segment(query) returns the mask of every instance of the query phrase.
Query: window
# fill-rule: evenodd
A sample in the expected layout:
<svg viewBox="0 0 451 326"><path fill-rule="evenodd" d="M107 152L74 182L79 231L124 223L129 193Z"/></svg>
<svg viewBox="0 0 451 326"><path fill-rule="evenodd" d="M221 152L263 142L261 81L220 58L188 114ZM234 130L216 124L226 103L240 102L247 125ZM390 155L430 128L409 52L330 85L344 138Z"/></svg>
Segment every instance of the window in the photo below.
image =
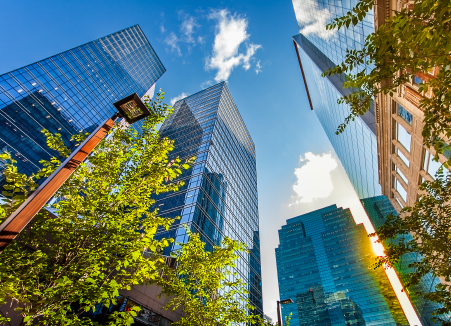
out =
<svg viewBox="0 0 451 326"><path fill-rule="evenodd" d="M410 166L410 162L408 158L397 148L395 148L395 152L398 156L404 163L408 168Z"/></svg>
<svg viewBox="0 0 451 326"><path fill-rule="evenodd" d="M439 169L439 168L443 165L439 162L434 161L434 156L427 150L425 150L425 155L423 168L431 177L435 178L435 175ZM446 176L449 172L449 169L448 171L444 166L443 171Z"/></svg>
<svg viewBox="0 0 451 326"><path fill-rule="evenodd" d="M419 77L415 75L414 77L413 75L413 84L416 86L420 86L421 83L424 83L423 79L422 79Z"/></svg>
<svg viewBox="0 0 451 326"><path fill-rule="evenodd" d="M394 197L397 202L401 207L402 209L404 206L399 199L395 196L396 197Z"/></svg>
<svg viewBox="0 0 451 326"><path fill-rule="evenodd" d="M397 109L398 116L399 116L405 120L410 126L412 123L413 118L411 113L409 112L404 108L400 105L398 103L398 111Z"/></svg>
<svg viewBox="0 0 451 326"><path fill-rule="evenodd" d="M410 154L411 140L411 136L409 132L401 125L398 123L396 123L396 135L397 139Z"/></svg>
<svg viewBox="0 0 451 326"><path fill-rule="evenodd" d="M401 197L404 201L405 202L407 202L407 192L398 180L399 179L395 178L395 188Z"/></svg>
<svg viewBox="0 0 451 326"><path fill-rule="evenodd" d="M398 167L396 167L395 170L397 173L406 184L408 184L408 179L406 177Z"/></svg>

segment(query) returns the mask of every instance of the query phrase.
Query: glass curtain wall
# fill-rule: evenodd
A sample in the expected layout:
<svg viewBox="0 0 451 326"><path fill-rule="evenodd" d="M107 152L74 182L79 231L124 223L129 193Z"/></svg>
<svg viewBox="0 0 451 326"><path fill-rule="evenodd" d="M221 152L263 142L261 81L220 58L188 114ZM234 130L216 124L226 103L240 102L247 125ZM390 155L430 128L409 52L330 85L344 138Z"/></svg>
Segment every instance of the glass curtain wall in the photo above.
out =
<svg viewBox="0 0 451 326"><path fill-rule="evenodd" d="M440 282L438 278L434 277L432 274L428 274L423 277L418 285L407 289L407 292L416 312L420 319L423 326L431 326L438 325L431 321L433 311L441 306L440 305L425 299L415 293L417 290L426 293L434 290L436 285ZM361 200L363 206L367 214L375 229L376 229L383 225L387 216L391 214L398 214L388 198L384 196L375 196L377 197L367 198ZM395 269L404 284L407 280L407 274L414 270L408 266L421 258L412 253L403 256L395 266ZM412 239L410 235L405 235L405 240L408 241ZM392 243L398 243L400 239L394 239Z"/></svg>
<svg viewBox="0 0 451 326"><path fill-rule="evenodd" d="M57 154L46 147L46 140L41 130L46 129L53 133L57 132L61 133L64 141L72 149L75 144L70 142L71 135L84 131L92 131L104 120L110 117L116 112L113 103L126 96L135 93L142 97L165 72L165 68L139 26L136 25L16 70L0 75L0 151L10 151L18 162L19 172L31 174L40 167L39 160L48 159ZM3 178L0 161L0 184Z"/></svg>
<svg viewBox="0 0 451 326"><path fill-rule="evenodd" d="M180 177L186 183L178 192L156 196L156 207L160 208L160 216L169 217L182 216L168 231L160 230L157 237L173 237L179 244L188 241L185 226L194 232L200 233L208 251L220 243L226 236L245 243L249 252L240 254L236 269L238 275L248 286L249 300L256 308L257 313L262 314L261 266L260 257L258 213L256 158L255 146L226 85L223 82L174 103L174 114L161 126L160 136L175 140L175 148L171 156L184 159L195 156L196 164ZM177 247L177 243L165 250L166 255Z"/></svg>
<svg viewBox="0 0 451 326"><path fill-rule="evenodd" d="M332 22L334 18L344 15L356 4L358 0L292 0L300 34L293 37L298 50L312 102L312 106L338 157L342 163L359 197L363 198L381 194L381 188L378 181L377 152L377 142L375 132L375 120L373 106L364 117L351 121L342 134L336 135L337 127L343 123L350 113L349 106L336 103L340 97L350 93L343 86L346 76L334 76L327 78L320 76L324 71L337 65L344 61L346 49L362 49L365 38L374 31L373 15L370 11L364 21L348 29L334 30L326 30L326 25ZM371 69L371 67L363 65L355 68L355 72L362 69Z"/></svg>
<svg viewBox="0 0 451 326"><path fill-rule="evenodd" d="M363 225L356 225L349 209L343 209L334 205L289 219L279 232L280 243L276 251L277 269L279 285L280 299L292 299L293 303L284 305L283 313L284 317L292 313L290 324L295 325L408 325L406 318L383 270L375 270L368 268L374 261L375 256Z"/></svg>

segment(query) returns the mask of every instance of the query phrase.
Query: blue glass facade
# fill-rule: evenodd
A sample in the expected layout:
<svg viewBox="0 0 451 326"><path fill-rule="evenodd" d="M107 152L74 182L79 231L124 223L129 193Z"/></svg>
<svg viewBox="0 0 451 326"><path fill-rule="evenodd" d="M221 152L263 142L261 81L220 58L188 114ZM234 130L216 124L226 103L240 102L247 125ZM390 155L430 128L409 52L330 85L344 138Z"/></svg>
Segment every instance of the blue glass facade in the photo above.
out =
<svg viewBox="0 0 451 326"><path fill-rule="evenodd" d="M342 89L346 76L332 76L328 78L321 77L322 72L337 65L344 61L346 49L361 49L367 36L374 31L372 11L368 14L364 21L353 27L341 29L340 31L326 31L326 24L332 22L334 18L344 15L356 4L358 0L292 0L300 33L293 38L298 51L299 59L302 65L313 108L337 155L344 167L356 191L360 198L376 196L381 194L381 189L378 178L377 142L375 132L375 119L373 107L362 117L350 123L342 134L336 135L337 128L350 113L349 106L336 103L340 97L349 93L349 89ZM366 69L372 67L360 66L356 70Z"/></svg>
<svg viewBox="0 0 451 326"><path fill-rule="evenodd" d="M69 140L72 135L81 131L91 131L102 121L112 116L116 111L112 104L118 100L133 93L143 96L148 90L152 91L155 83L166 70L139 26L135 25L131 27L5 74L0 75L0 151L10 151L17 160L20 173L30 174L38 170L40 159L47 159L56 154L47 148L45 138L41 132L42 128L61 133L68 146L73 147ZM0 161L0 183L3 181Z"/></svg>
<svg viewBox="0 0 451 326"><path fill-rule="evenodd" d="M436 325L430 320L433 317L432 312L436 309L440 308L439 304L427 300L422 297L415 294L416 291L427 293L435 289L435 286L440 283L439 279L430 274L426 274L422 279L419 284L406 290L413 305L421 321L423 326L432 326ZM377 197L368 198L361 200L363 206L375 229L376 229L383 225L386 217L391 214L397 214L396 210L391 203L389 199L384 196L375 196ZM408 267L410 263L413 263L419 259L416 254L412 254L404 255L395 266L395 268L403 284L407 281L407 274L413 271L413 269ZM413 239L410 234L405 236L407 240ZM399 240L391 240L395 242Z"/></svg>
<svg viewBox="0 0 451 326"><path fill-rule="evenodd" d="M349 209L338 208L334 205L289 219L279 232L280 245L276 249L276 254L280 299L292 299L293 303L284 305L283 316L287 316L292 313L291 325L408 325L406 318L383 270L374 270L368 267L374 262L375 256L363 225L356 225Z"/></svg>
<svg viewBox="0 0 451 326"><path fill-rule="evenodd" d="M169 119L165 121L160 130L160 136L175 140L175 148L171 156L179 156L182 160L196 155L196 163L182 175L181 180L185 180L185 185L177 192L157 196L155 206L160 208L159 216L170 217L181 216L181 219L174 224L169 231L160 231L158 237L173 237L178 242L187 242L187 237L184 225L194 232L200 233L209 250L226 236L244 242L250 252L241 254L236 264L237 275L248 284L249 302L256 307L258 313L262 314L261 268L260 257L256 163L256 154L254 144L224 81L179 101L174 104L174 112ZM166 255L175 247L166 248Z"/></svg>

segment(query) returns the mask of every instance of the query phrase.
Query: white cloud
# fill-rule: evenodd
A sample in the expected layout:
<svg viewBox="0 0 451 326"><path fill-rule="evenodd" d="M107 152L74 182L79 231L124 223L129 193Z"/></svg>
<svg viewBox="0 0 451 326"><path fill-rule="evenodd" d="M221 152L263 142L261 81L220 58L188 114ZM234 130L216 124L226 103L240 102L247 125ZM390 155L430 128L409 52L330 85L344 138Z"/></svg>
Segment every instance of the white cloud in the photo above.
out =
<svg viewBox="0 0 451 326"><path fill-rule="evenodd" d="M172 106L178 101L188 96L188 94L184 92L181 93L181 94L175 97L170 100L171 106Z"/></svg>
<svg viewBox="0 0 451 326"><path fill-rule="evenodd" d="M256 65L256 67L255 71L258 75L259 72L262 72L261 68L263 67L260 65L260 61L258 61Z"/></svg>
<svg viewBox="0 0 451 326"><path fill-rule="evenodd" d="M181 52L180 48L178 44L179 40L177 36L172 32L166 38L165 40L166 44L170 46L171 50L175 52L180 56L182 55Z"/></svg>
<svg viewBox="0 0 451 326"><path fill-rule="evenodd" d="M231 16L228 10L213 11L208 18L217 20L215 40L213 46L212 56L206 60L206 69L213 69L218 70L214 79L218 82L228 79L234 68L240 66L247 70L251 67L250 63L255 53L262 45L254 44L249 42L249 34L247 33L248 21L244 18L235 15ZM244 43L246 47L245 53L240 53L238 48Z"/></svg>
<svg viewBox="0 0 451 326"><path fill-rule="evenodd" d="M195 19L191 16L180 11L179 13L179 17L183 17L183 20L180 26L180 30L181 36L177 36L173 31L166 37L165 42L170 48L171 52L176 52L178 56L182 56L180 44L183 43L187 44L188 50L189 52L191 48L196 44L196 40L194 36L195 28L199 27ZM164 33L166 30L162 24L160 27L162 33ZM202 37L198 37L199 42L203 41Z"/></svg>
<svg viewBox="0 0 451 326"><path fill-rule="evenodd" d="M292 188L296 194L297 199L295 203L288 205L291 206L298 203L307 202L311 202L316 199L329 197L334 187L332 181L330 173L333 170L338 166L336 159L332 157L331 153L319 155L315 155L310 152L306 153L304 158L300 155L300 162L306 162L299 168L295 169L294 173L297 178L297 180Z"/></svg>
<svg viewBox="0 0 451 326"><path fill-rule="evenodd" d="M204 89L212 85L214 83L210 80L206 81L201 84L201 88Z"/></svg>
<svg viewBox="0 0 451 326"><path fill-rule="evenodd" d="M184 42L189 43L195 44L195 40L193 36L194 30L194 28L199 26L196 22L192 16L186 15L185 15L182 23L180 27L180 32L185 36L183 40Z"/></svg>
<svg viewBox="0 0 451 326"><path fill-rule="evenodd" d="M336 33L336 30L326 30L327 21L328 22L332 16L331 12L326 8L320 9L317 4L315 0L303 0L301 1L297 1L293 3L298 24L301 33L306 36L311 34L316 35L326 40L327 40ZM315 13L313 16L311 13L311 8L315 8Z"/></svg>

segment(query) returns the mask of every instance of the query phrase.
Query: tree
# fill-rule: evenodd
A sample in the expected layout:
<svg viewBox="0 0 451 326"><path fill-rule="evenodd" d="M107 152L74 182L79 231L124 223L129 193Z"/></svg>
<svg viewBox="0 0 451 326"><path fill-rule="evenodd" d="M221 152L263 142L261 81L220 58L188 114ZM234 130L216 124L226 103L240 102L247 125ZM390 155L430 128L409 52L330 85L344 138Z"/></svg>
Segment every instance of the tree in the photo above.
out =
<svg viewBox="0 0 451 326"><path fill-rule="evenodd" d="M380 241L385 243L385 256L378 257L375 267L387 266L391 267L398 263L402 256L413 253L421 258L408 266L413 270L408 276L408 281L404 286L409 287L419 284L422 277L429 273L446 281L437 285L434 292L426 293L416 292L420 295L429 300L442 304L442 308L436 310L434 319L440 320L442 314L451 313L451 297L450 293L451 285L451 212L451 182L449 173L445 176L441 167L434 181L427 181L421 185L420 190L424 192L413 207L405 207L401 216L392 214L388 216L385 223L376 231Z"/></svg>
<svg viewBox="0 0 451 326"><path fill-rule="evenodd" d="M141 134L131 128L115 127L109 136L96 147L88 161L81 164L55 195L57 199L50 207L56 216L50 214L44 209L39 212L25 230L5 250L0 256L0 304L11 302L17 303L17 312L23 317L22 325L91 325L91 320L82 316L84 312L95 309L96 304L103 304L107 307L115 303L121 289L128 289L135 284L141 284L157 277L156 265L161 258L145 258L142 251L155 252L168 245L169 239L155 240L154 235L159 227L169 227L174 220L158 217L158 209L152 208L154 201L151 195L176 190L184 183L175 180L193 161L182 162L177 158L168 162L168 153L173 150L173 141L166 138L160 139L157 128L172 112L171 107L163 103L164 93L160 91L154 102L146 99L145 103L152 115L144 120ZM0 210L0 216L4 219L14 211L38 185L36 180L50 175L62 162L54 156L50 161L42 161L43 167L37 174L28 177L18 172L14 159L6 152L0 157L7 162L5 171L6 181L3 203ZM59 134L52 135L45 131L48 137L48 146L66 157L70 154ZM110 324L119 325L132 324L136 311L116 312ZM9 319L2 315L0 321L7 324ZM72 304L77 304L80 309L71 309ZM81 140L82 136L78 135L75 140Z"/></svg>
<svg viewBox="0 0 451 326"><path fill-rule="evenodd" d="M215 246L211 252L205 250L205 243L201 241L200 234L190 233L188 242L180 245L180 249L176 250L173 255L177 260L176 268L172 268L164 264L159 264L163 274L162 278L157 279L157 284L162 287L162 293L171 297L165 308L174 310L182 306L185 316L172 325L181 326L204 325L234 325L258 320L248 312L252 309L245 297L247 293L246 286L236 273L231 271L235 266L234 262L238 257L237 252L244 250L245 245L225 237L221 246Z"/></svg>
<svg viewBox="0 0 451 326"><path fill-rule="evenodd" d="M435 157L438 161L438 154L451 147L448 142L451 138L451 115L450 111L451 99L451 55L451 8L448 0L415 0L414 5L403 9L381 25L375 33L369 35L362 50L348 50L344 62L325 72L323 76L337 74L347 74L348 78L343 86L353 90L351 94L341 97L338 102L350 104L350 114L338 128L337 133L341 133L349 122L362 115L368 110L373 99L379 94L388 94L392 96L402 84L408 81L416 74L438 67L439 71L435 78L426 78L420 87L419 92L425 94L429 92L430 96L424 96L419 105L424 114L424 123L422 134L425 140L425 145L435 147L437 153ZM335 19L333 23L328 25L328 29L347 27L355 25L365 17L367 13L374 6L374 0L361 0L347 15ZM375 67L369 71L360 67L364 64ZM451 158L446 165L451 164Z"/></svg>

